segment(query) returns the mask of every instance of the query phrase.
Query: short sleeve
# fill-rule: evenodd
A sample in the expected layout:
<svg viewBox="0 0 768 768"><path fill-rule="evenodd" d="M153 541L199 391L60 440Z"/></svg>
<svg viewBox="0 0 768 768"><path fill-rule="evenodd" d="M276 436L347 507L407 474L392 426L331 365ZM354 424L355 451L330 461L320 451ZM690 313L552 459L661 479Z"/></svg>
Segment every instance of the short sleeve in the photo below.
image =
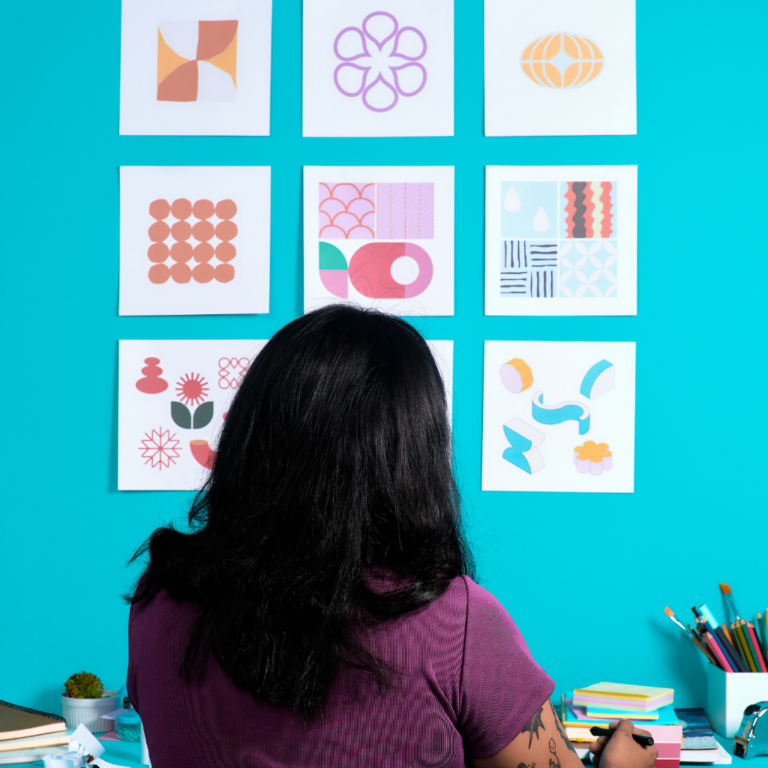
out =
<svg viewBox="0 0 768 768"><path fill-rule="evenodd" d="M466 755L474 759L489 757L497 753L517 737L525 726L550 697L554 689L554 682L534 661L522 636L511 617L497 599L469 578L464 576L468 594L464 652L460 686L460 706L458 726L463 738Z"/></svg>

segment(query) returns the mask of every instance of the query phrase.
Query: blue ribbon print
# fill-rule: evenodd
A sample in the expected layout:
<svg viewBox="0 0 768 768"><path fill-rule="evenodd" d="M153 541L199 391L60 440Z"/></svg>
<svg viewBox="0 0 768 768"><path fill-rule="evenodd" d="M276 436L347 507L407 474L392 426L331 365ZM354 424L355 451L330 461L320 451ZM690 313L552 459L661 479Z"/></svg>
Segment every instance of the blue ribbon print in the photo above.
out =
<svg viewBox="0 0 768 768"><path fill-rule="evenodd" d="M537 446L544 442L545 435L517 417L503 426L505 436L511 447L504 450L503 458L528 474L532 474L544 467L544 460Z"/></svg>
<svg viewBox="0 0 768 768"><path fill-rule="evenodd" d="M588 433L590 426L590 412L588 406L575 402L566 402L555 405L543 405L543 392L538 392L533 396L532 407L532 416L537 422L548 425L553 425L572 420L578 422L580 436Z"/></svg>

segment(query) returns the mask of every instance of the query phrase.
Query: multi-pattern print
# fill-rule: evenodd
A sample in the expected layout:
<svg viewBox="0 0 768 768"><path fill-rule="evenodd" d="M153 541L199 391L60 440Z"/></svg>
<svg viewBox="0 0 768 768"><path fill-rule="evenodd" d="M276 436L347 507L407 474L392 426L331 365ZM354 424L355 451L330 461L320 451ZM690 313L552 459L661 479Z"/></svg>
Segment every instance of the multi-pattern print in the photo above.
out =
<svg viewBox="0 0 768 768"><path fill-rule="evenodd" d="M319 237L326 239L375 239L375 201L376 197L375 184L369 183L320 183L319 188Z"/></svg>
<svg viewBox="0 0 768 768"><path fill-rule="evenodd" d="M518 182L502 184L500 291L502 296L514 298L614 298L618 293L617 183L607 181L557 181L551 182ZM535 232L548 239L530 239Z"/></svg>

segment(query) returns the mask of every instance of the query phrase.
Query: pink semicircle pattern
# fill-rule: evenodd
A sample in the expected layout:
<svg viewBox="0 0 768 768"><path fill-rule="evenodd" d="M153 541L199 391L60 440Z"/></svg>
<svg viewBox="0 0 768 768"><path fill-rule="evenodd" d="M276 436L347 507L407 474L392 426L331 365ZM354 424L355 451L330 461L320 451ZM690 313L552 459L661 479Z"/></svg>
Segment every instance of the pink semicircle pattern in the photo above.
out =
<svg viewBox="0 0 768 768"><path fill-rule="evenodd" d="M375 183L320 183L319 188L319 236L324 239L349 239L370 240L375 238Z"/></svg>

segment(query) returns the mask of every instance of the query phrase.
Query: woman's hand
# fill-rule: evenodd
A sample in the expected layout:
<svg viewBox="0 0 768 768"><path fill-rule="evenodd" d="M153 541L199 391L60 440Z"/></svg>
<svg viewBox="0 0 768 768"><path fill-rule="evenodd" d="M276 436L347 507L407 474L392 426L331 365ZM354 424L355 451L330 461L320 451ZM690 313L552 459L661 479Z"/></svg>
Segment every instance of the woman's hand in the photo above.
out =
<svg viewBox="0 0 768 768"><path fill-rule="evenodd" d="M656 746L644 746L637 743L632 737L633 733L649 736L649 732L635 728L629 720L621 720L616 723L611 723L609 727L616 732L610 737L602 736L590 745L593 763L600 768L653 768L658 754Z"/></svg>

